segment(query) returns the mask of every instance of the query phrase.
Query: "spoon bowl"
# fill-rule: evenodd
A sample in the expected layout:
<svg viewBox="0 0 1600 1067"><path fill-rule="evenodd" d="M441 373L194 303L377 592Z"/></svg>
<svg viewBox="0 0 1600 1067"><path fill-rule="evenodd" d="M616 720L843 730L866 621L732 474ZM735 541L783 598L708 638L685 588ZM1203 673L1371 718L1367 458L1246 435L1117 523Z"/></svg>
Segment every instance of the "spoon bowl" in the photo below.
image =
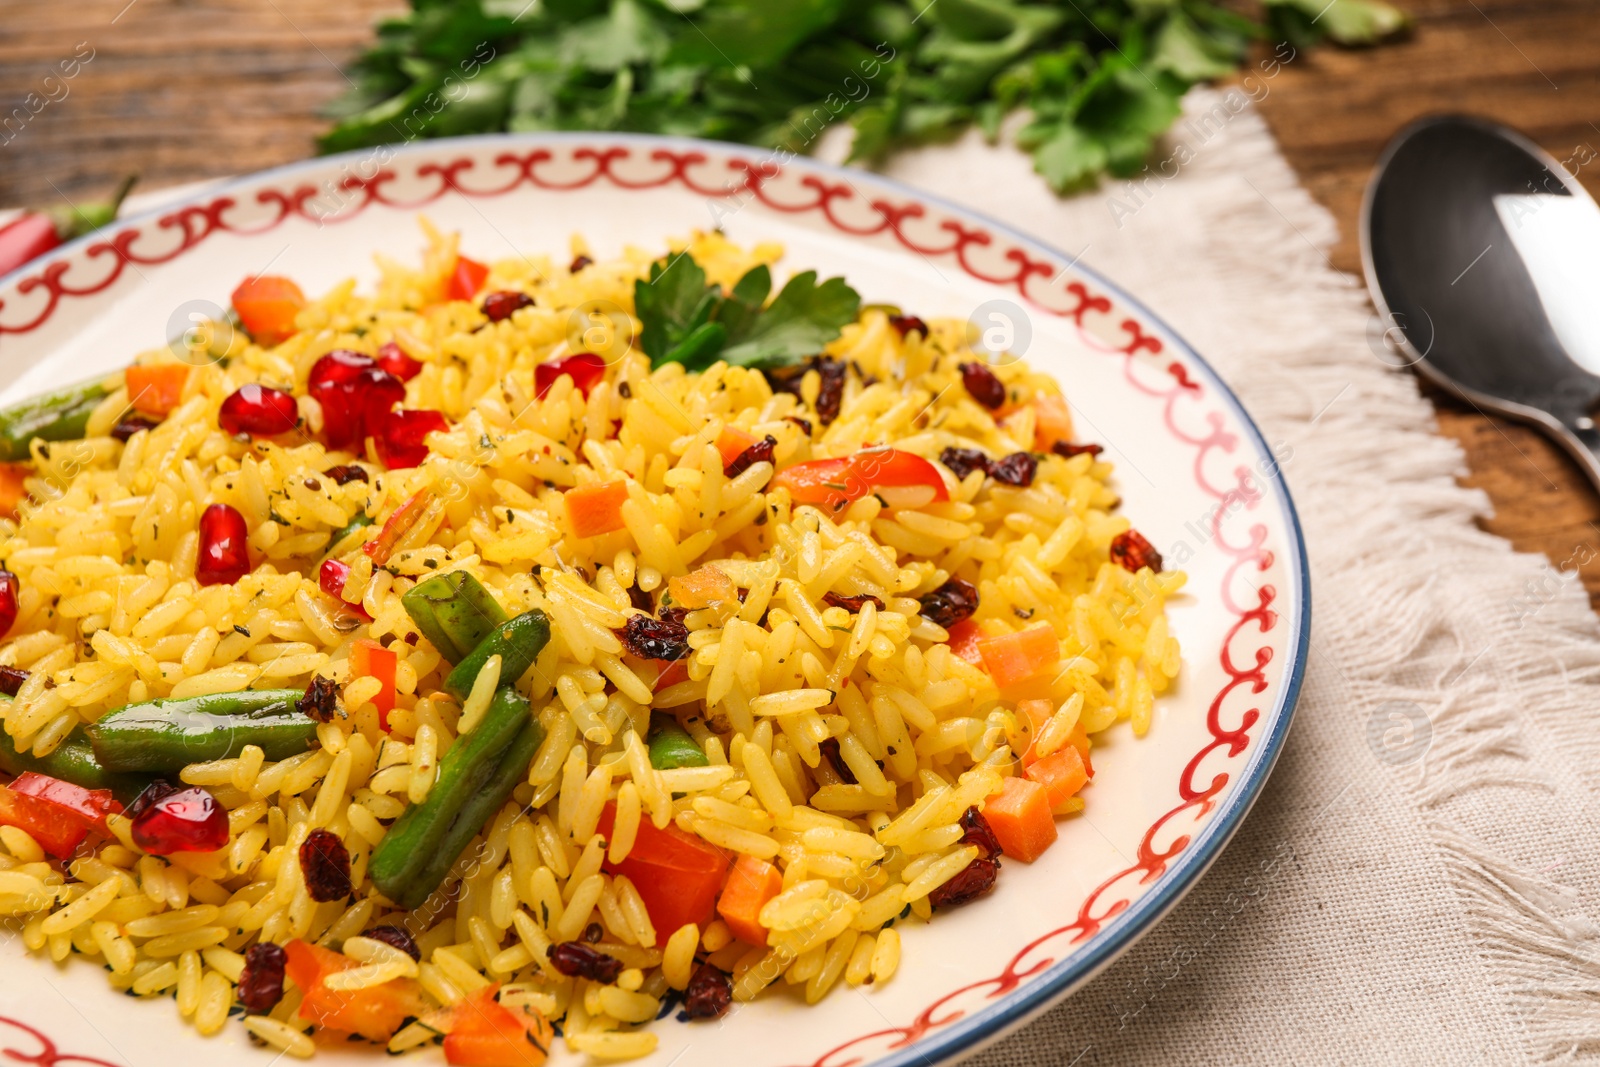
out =
<svg viewBox="0 0 1600 1067"><path fill-rule="evenodd" d="M1421 120L1404 129L1387 147L1366 190L1361 212L1361 250L1367 285L1395 350L1424 377L1474 406L1538 425L1566 448L1600 489L1600 437L1594 418L1600 386L1600 208L1562 164L1516 131L1474 117L1444 116Z"/></svg>

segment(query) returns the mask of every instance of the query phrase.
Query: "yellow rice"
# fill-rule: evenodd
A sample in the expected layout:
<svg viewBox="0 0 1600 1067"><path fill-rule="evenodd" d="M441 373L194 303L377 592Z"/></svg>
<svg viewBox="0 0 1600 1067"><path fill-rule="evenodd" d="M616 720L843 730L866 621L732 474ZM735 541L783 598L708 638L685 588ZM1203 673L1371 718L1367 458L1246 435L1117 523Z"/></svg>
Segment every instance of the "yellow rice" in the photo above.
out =
<svg viewBox="0 0 1600 1067"><path fill-rule="evenodd" d="M343 283L301 312L298 333L272 350L219 330L215 362L191 373L181 408L123 445L106 436L128 400L119 378L79 444L33 447L38 472L18 521L0 521L0 559L22 579L21 611L0 660L32 674L0 714L16 746L45 755L76 726L132 701L261 687L300 687L318 673L341 683L347 716L321 727L316 750L273 764L257 749L185 769L182 781L208 787L231 813L229 846L215 853L144 857L117 816L109 840L60 869L22 829L0 826L0 913L21 916L26 946L57 961L76 954L107 967L110 986L143 997L168 996L202 1034L224 1026L249 944L305 938L345 952L361 964L337 977L350 988L411 976L443 1008L487 985L562 1022L569 1050L626 1059L656 1048L647 1023L704 958L732 974L737 999L786 994L814 1003L834 988L888 982L901 962L902 932L931 917L928 896L972 859L956 821L1015 772L1031 727L982 671L955 656L914 599L959 572L980 586L979 627L990 635L1048 623L1062 641L1062 669L1038 691L1057 708L1036 741L1053 752L1079 724L1093 734L1127 719L1141 735L1179 663L1162 608L1183 574L1131 574L1107 562L1108 543L1128 526L1097 456L1043 457L1030 488L953 478L950 501L891 512L870 495L833 517L765 491L771 463L727 479L713 442L725 425L776 438L778 465L886 444L934 459L949 445L1005 454L1032 447L1031 408L998 419L959 388L965 323L932 322L930 336L898 336L883 310L867 309L828 350L857 367L837 419L811 436L785 417L803 409L752 371L719 364L696 376L627 350L586 400L566 378L535 400L532 367L604 332L603 308L631 309L633 284L660 251L635 249L576 273L537 256L494 264L488 289L527 291L538 303L487 327L473 305L440 300L456 239L433 233L420 269L384 261L374 294ZM441 692L447 665L424 639L412 645L400 595L422 576L460 569L476 575L510 613L542 608L555 635L521 683L547 733L523 785L457 865L460 885L412 914L397 913L365 879L365 865L393 818L428 795L440 758L486 707L500 668L460 704ZM311 363L334 347L369 352L392 340L424 365L405 406L440 409L452 422L422 466L340 486L319 472L352 458L315 442L242 444L217 428L217 405L246 381L303 389ZM644 820L779 865L785 889L761 911L769 947L735 941L724 922L656 931L633 885L601 867L626 857ZM628 588L652 592L704 565L719 567L747 596L692 612L688 677L651 696L653 669L627 655L614 633L632 612ZM197 517L217 501L246 516L255 569L234 586L196 587ZM339 834L351 852L355 897L315 904L301 880L295 851L313 827ZM586 540L570 533L562 490L627 475L626 530ZM545 957L551 943L577 938L592 922L628 971L615 987L559 975ZM652 707L677 713L708 756L709 767L654 771L641 741ZM318 588L316 567L330 536L363 510L378 522L333 550L354 565L345 594L373 617L360 625ZM349 679L348 648L365 636L398 653L398 705L379 731L373 679ZM383 570L356 550L403 501L427 487L439 501ZM722 285L780 253L700 233L682 245ZM245 1019L254 1038L298 1057L314 1052L293 988L269 1015ZM994 368L1016 399L1059 392L1054 382L1017 360ZM388 922L406 925L423 951L421 964L360 932ZM822 602L827 592L879 598L855 614ZM818 747L832 737L857 784L842 780ZM437 1037L414 1023L389 1042L396 1052ZM606 803L618 805L612 840L595 833ZM316 402L300 399L307 430L322 426Z"/></svg>

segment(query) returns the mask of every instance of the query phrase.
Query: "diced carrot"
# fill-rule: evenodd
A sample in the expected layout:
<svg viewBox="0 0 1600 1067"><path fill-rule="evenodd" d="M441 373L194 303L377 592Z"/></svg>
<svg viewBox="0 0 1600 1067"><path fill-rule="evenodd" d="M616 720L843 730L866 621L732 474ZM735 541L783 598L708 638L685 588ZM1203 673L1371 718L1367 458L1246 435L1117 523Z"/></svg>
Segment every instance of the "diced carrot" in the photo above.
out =
<svg viewBox="0 0 1600 1067"><path fill-rule="evenodd" d="M553 1029L542 1013L531 1007L508 1008L495 998L499 985L487 986L455 1007L450 1032L442 1042L446 1061L455 1067L540 1067L547 1059L554 1037Z"/></svg>
<svg viewBox="0 0 1600 1067"><path fill-rule="evenodd" d="M1089 774L1084 761L1076 748L1069 745L1035 762L1026 768L1026 776L1044 787L1049 808L1055 809L1079 792L1088 781Z"/></svg>
<svg viewBox="0 0 1600 1067"><path fill-rule="evenodd" d="M726 426L721 431L716 440L716 446L721 456L725 467L732 462L749 447L757 442L758 438L736 427Z"/></svg>
<svg viewBox="0 0 1600 1067"><path fill-rule="evenodd" d="M1088 777L1092 779L1094 775L1090 754L1091 744L1085 729L1081 722L1075 725L1068 738L1068 744L1077 751L1084 765Z"/></svg>
<svg viewBox="0 0 1600 1067"><path fill-rule="evenodd" d="M297 939L286 944L286 974L304 994L298 1016L329 1030L358 1034L372 1041L386 1042L409 1017L419 1016L425 1009L419 984L414 979L395 979L357 990L329 990L324 983L328 975L358 966L358 961L328 949Z"/></svg>
<svg viewBox="0 0 1600 1067"><path fill-rule="evenodd" d="M0 463L0 516L12 518L17 517L19 506L27 497L25 479L33 474L31 465L19 463Z"/></svg>
<svg viewBox="0 0 1600 1067"><path fill-rule="evenodd" d="M977 666L982 662L977 643L982 635L977 625L970 619L964 619L948 628L949 638L948 644L952 653L969 664Z"/></svg>
<svg viewBox="0 0 1600 1067"><path fill-rule="evenodd" d="M1057 838L1057 830L1045 787L1029 779L1012 777L1005 779L1001 792L985 801L983 813L1007 857L1030 863L1037 859Z"/></svg>
<svg viewBox="0 0 1600 1067"><path fill-rule="evenodd" d="M628 499L628 486L626 479L575 487L564 494L566 512L575 537L592 537L623 529L625 524L621 511L622 506Z"/></svg>
<svg viewBox="0 0 1600 1067"><path fill-rule="evenodd" d="M380 728L388 732L388 715L394 709L396 699L395 682L398 658L396 653L369 639L359 639L350 648L350 672L352 678L369 677L377 678L383 686L372 700L378 711Z"/></svg>
<svg viewBox="0 0 1600 1067"><path fill-rule="evenodd" d="M767 946L768 930L759 922L759 913L766 903L782 891L783 877L776 867L753 856L741 855L730 873L717 905L717 911L737 939L755 946Z"/></svg>
<svg viewBox="0 0 1600 1067"><path fill-rule="evenodd" d="M378 537L363 544L362 550L373 562L374 566L383 566L401 538L413 528L433 501L434 495L431 489L424 488L415 493L399 506L383 524Z"/></svg>
<svg viewBox="0 0 1600 1067"><path fill-rule="evenodd" d="M721 570L712 566L704 566L685 576L669 578L668 590L674 605L695 610L737 600L738 590L733 580Z"/></svg>
<svg viewBox="0 0 1600 1067"><path fill-rule="evenodd" d="M483 287L490 271L488 266L464 256L458 256L455 268L447 280L445 296L448 300L459 301L471 301Z"/></svg>
<svg viewBox="0 0 1600 1067"><path fill-rule="evenodd" d="M131 405L140 412L158 418L164 418L181 403L182 395L191 367L182 363L130 366L125 372L125 382Z"/></svg>
<svg viewBox="0 0 1600 1067"><path fill-rule="evenodd" d="M1032 678L1054 667L1060 660L1060 643L1053 629L1046 623L1014 633L980 638L976 641L984 666L1000 689Z"/></svg>
<svg viewBox="0 0 1600 1067"><path fill-rule="evenodd" d="M233 292L231 300L242 324L253 340L263 346L276 345L296 332L295 318L308 302L296 283L286 277L263 275L245 279Z"/></svg>
<svg viewBox="0 0 1600 1067"><path fill-rule="evenodd" d="M1073 423L1067 402L1062 396L1042 395L1033 400L1036 415L1034 448L1039 452L1049 452L1056 442L1071 442L1073 435Z"/></svg>

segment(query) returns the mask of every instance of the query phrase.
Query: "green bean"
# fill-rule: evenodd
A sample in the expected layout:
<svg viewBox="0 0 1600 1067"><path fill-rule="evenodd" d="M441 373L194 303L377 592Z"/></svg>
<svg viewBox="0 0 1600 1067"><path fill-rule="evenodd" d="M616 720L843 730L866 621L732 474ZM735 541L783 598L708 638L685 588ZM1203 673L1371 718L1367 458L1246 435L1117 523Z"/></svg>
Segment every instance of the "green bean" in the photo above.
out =
<svg viewBox="0 0 1600 1067"><path fill-rule="evenodd" d="M462 699L471 691L478 674L489 657L498 654L502 659L500 678L502 684L514 684L533 663L549 640L550 628L548 617L541 610L533 609L504 622L481 639L468 655L460 660L444 681L446 690Z"/></svg>
<svg viewBox="0 0 1600 1067"><path fill-rule="evenodd" d="M330 550L336 545L357 530L372 525L375 521L364 512L358 512L354 518L345 526L333 533L324 551Z"/></svg>
<svg viewBox="0 0 1600 1067"><path fill-rule="evenodd" d="M96 758L108 770L174 774L190 763L235 757L248 745L260 746L268 760L280 760L305 751L315 744L317 723L297 708L301 690L283 689L225 693L182 699L161 699L122 707L85 728Z"/></svg>
<svg viewBox="0 0 1600 1067"><path fill-rule="evenodd" d="M647 742L650 762L654 768L660 770L684 767L702 767L710 765L703 748L673 718L657 715L654 720Z"/></svg>
<svg viewBox="0 0 1600 1067"><path fill-rule="evenodd" d="M368 871L375 886L387 897L407 909L419 907L441 884L463 850L522 780L545 732L532 715L529 700L508 686L498 689L487 712L474 729L456 740L440 761L435 782L423 803L409 806L389 830L372 855Z"/></svg>
<svg viewBox="0 0 1600 1067"><path fill-rule="evenodd" d="M27 460L30 456L29 445L32 439L39 438L50 442L80 439L84 437L89 416L108 393L100 381L96 380L38 396L0 410L0 461Z"/></svg>
<svg viewBox="0 0 1600 1067"><path fill-rule="evenodd" d="M401 597L402 605L423 636L451 663L459 663L496 627L507 620L505 610L474 576L464 571L456 571L448 574L434 576L420 582Z"/></svg>
<svg viewBox="0 0 1600 1067"><path fill-rule="evenodd" d="M14 776L31 771L91 789L110 789L118 800L128 803L149 784L150 776L110 772L98 762L86 735L81 727L73 730L49 755L39 757L27 751L18 751L11 736L0 730L0 770Z"/></svg>

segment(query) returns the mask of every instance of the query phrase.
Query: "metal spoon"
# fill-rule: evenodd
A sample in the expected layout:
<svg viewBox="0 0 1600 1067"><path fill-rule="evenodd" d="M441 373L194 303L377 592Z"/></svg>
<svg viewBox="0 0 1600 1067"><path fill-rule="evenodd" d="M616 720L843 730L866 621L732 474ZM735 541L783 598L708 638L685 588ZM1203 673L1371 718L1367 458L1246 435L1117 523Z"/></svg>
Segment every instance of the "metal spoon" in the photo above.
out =
<svg viewBox="0 0 1600 1067"><path fill-rule="evenodd" d="M1361 213L1361 254L1369 290L1394 348L1426 378L1477 407L1536 424L1568 450L1600 489L1600 436L1594 416L1600 397L1600 207L1558 162L1518 132L1477 118L1446 116L1422 120L1406 128L1388 145L1366 190Z"/></svg>

